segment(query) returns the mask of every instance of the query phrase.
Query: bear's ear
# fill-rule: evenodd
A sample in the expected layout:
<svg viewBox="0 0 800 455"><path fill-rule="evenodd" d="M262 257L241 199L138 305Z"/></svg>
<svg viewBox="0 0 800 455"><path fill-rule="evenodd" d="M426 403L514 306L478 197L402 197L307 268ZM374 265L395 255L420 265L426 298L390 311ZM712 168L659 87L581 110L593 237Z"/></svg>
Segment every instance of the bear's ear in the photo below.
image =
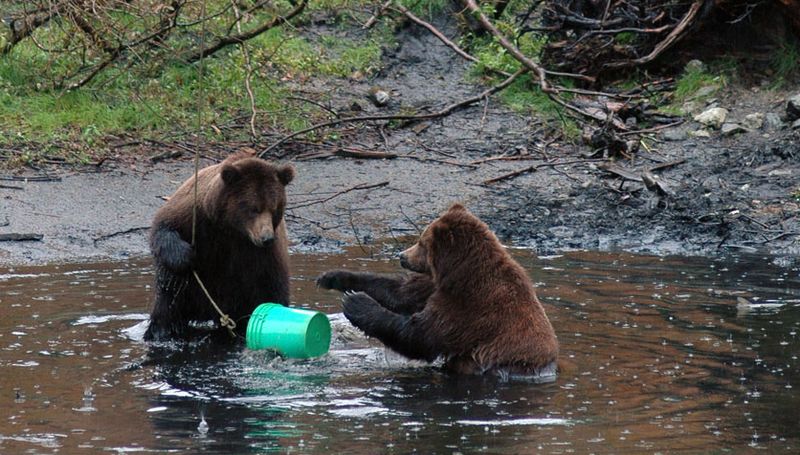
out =
<svg viewBox="0 0 800 455"><path fill-rule="evenodd" d="M280 182L285 186L289 184L293 180L295 175L295 171L293 166L287 164L282 166L278 167L277 171L277 175Z"/></svg>
<svg viewBox="0 0 800 455"><path fill-rule="evenodd" d="M459 203L455 203L450 206L450 207L448 211L453 212L463 211L467 211L467 210L463 204Z"/></svg>
<svg viewBox="0 0 800 455"><path fill-rule="evenodd" d="M232 165L228 164L225 164L222 169L221 174L223 181L226 185L232 185L236 183L240 179L241 175L238 169Z"/></svg>

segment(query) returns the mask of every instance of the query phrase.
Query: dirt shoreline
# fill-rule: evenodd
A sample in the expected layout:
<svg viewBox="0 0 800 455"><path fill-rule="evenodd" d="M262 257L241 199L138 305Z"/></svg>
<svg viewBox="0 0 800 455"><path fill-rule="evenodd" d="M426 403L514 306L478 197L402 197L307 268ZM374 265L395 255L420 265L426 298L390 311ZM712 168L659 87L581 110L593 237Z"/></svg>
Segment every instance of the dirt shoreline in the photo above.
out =
<svg viewBox="0 0 800 455"><path fill-rule="evenodd" d="M367 255L387 249L434 218L452 202L464 202L506 241L546 253L569 249L618 250L659 254L713 255L734 251L762 252L782 256L800 256L800 207L796 195L800 185L800 132L786 123L782 129L749 131L727 137L715 130L708 139L682 135L700 128L691 121L677 128L680 140L666 141L656 134L632 165L624 160L615 164L641 170L662 163L681 162L656 172L671 192L659 197L640 182L622 180L584 157L588 149L543 139L539 120L514 113L494 99L485 105L476 105L440 119L406 128L380 130L374 125L357 129L350 142L361 148L410 156L387 160L362 160L347 158L300 160L286 158L297 167L297 177L288 190L291 209L287 213L293 252L332 252L345 245L361 245ZM114 260L148 256L147 227L157 207L193 172L190 157L151 165L146 156L111 159L95 170L52 168L61 181L37 182L7 181L1 190L0 233L42 234L42 241L0 242L0 266L109 259ZM311 81L303 90L332 93L341 107L358 104L365 114L396 112L402 108L445 105L479 93L482 88L466 82L467 64L428 33L415 27L398 31L399 48L386 52L383 70L370 81ZM734 121L754 112L782 114L788 92L761 91L756 88L728 87L713 101L729 110ZM374 85L390 92L389 105L379 108L368 102L367 95ZM541 166L536 170L489 186L482 181L532 166ZM470 163L505 154L521 156L528 160ZM357 185L378 185L368 190L348 190ZM455 24L444 22L438 27L452 31ZM559 167L553 162L579 162Z"/></svg>

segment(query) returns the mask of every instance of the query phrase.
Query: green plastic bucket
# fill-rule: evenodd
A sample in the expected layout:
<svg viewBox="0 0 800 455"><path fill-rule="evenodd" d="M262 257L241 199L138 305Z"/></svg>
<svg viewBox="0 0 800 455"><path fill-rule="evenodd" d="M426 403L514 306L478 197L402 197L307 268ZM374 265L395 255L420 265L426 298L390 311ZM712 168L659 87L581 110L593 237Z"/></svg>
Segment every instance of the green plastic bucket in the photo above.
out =
<svg viewBox="0 0 800 455"><path fill-rule="evenodd" d="M281 304L271 303L265 303L258 306L251 316L247 326L246 335L246 343L248 348L253 350L270 349L277 351L282 356L292 358L308 358L320 356L328 352L331 338L330 322L325 314L319 312L285 307Z"/></svg>

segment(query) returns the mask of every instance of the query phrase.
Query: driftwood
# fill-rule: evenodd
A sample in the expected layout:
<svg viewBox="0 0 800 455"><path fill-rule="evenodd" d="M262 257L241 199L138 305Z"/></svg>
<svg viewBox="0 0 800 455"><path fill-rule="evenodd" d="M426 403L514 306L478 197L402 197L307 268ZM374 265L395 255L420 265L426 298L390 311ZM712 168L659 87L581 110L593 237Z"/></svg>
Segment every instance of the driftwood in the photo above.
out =
<svg viewBox="0 0 800 455"><path fill-rule="evenodd" d="M27 233L4 233L0 235L0 241L41 241L43 238L43 234Z"/></svg>

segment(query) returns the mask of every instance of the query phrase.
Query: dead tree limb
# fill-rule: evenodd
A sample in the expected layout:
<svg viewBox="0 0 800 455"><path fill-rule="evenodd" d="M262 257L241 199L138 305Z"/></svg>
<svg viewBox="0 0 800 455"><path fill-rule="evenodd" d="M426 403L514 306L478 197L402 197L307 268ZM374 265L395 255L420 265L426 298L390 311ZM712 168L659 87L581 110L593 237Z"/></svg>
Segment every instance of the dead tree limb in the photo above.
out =
<svg viewBox="0 0 800 455"><path fill-rule="evenodd" d="M548 163L542 163L534 165L493 178L485 180L482 184L489 185L502 181L514 178L521 175L532 172L544 167L551 167L563 165L582 164L608 161L605 159L586 159L582 160L576 160Z"/></svg>
<svg viewBox="0 0 800 455"><path fill-rule="evenodd" d="M695 0L691 5L687 13L667 37L655 46L655 47L649 54L634 60L618 62L610 62L607 66L610 68L616 68L628 66L638 66L652 61L677 42L686 32L689 26L694 23L695 18L706 0Z"/></svg>
<svg viewBox="0 0 800 455"><path fill-rule="evenodd" d="M260 35L270 29L287 23L302 12L307 5L308 0L300 0L300 2L290 11L285 15L280 15L265 23L247 32L218 37L216 41L210 45L201 49L194 51L185 57L186 62L195 62L203 58L211 55L228 46L241 43Z"/></svg>
<svg viewBox="0 0 800 455"><path fill-rule="evenodd" d="M384 13L389 7L394 0L386 0L381 6L367 21L363 26L363 29L368 29L374 26L377 21Z"/></svg>
<svg viewBox="0 0 800 455"><path fill-rule="evenodd" d="M465 0L465 5L475 16L484 28L492 34L497 39L501 46L507 50L512 56L528 69L534 73L538 79L540 87L544 93L553 93L553 89L549 85L547 81L545 69L519 51L489 20L478 7L474 0Z"/></svg>
<svg viewBox="0 0 800 455"><path fill-rule="evenodd" d="M0 241L41 241L43 238L43 234L29 233L4 233L0 235Z"/></svg>
<svg viewBox="0 0 800 455"><path fill-rule="evenodd" d="M403 14L413 22L425 28L443 43L450 48L460 56L466 60L477 63L478 59L464 51L460 47L445 36L431 24L423 20L398 3L391 7L391 8L396 10ZM507 72L505 75L510 76Z"/></svg>
<svg viewBox="0 0 800 455"><path fill-rule="evenodd" d="M68 2L57 2L49 8L40 8L25 14L21 17L13 17L3 19L10 31L10 35L7 41L0 49L0 55L6 54L12 50L14 46L29 36L39 27L47 23L54 17L61 13L61 12Z"/></svg>
<svg viewBox="0 0 800 455"><path fill-rule="evenodd" d="M287 207L288 210L291 210L327 202L335 198L350 192L360 190L364 190L378 188L386 186L391 182L388 181L372 184L362 183L340 191L328 197L322 199L311 201L304 202L297 205Z"/></svg>
<svg viewBox="0 0 800 455"><path fill-rule="evenodd" d="M557 86L551 86L547 80L547 71L541 66L525 55L500 32L483 13L477 5L474 0L464 0L467 9L475 15L482 27L492 34L497 40L500 45L505 49L518 61L535 75L538 81L539 86L543 93L547 94L550 99L563 107L576 113L584 117L600 122L605 122L608 117L614 117L612 112L607 116L596 113L586 111L563 100L558 95L561 88ZM625 129L624 125L619 122L614 122L614 125L620 129Z"/></svg>
<svg viewBox="0 0 800 455"><path fill-rule="evenodd" d="M516 78L528 70L525 68L521 68L502 82L488 89L473 97L449 105L436 112L426 114L408 115L386 115L364 116L341 118L332 120L311 126L284 136L280 139L259 153L258 156L262 158L292 138L323 128L334 126L347 123L371 121L401 120L410 121L429 120L446 116L459 109L478 102L495 93L502 90L512 83Z"/></svg>

